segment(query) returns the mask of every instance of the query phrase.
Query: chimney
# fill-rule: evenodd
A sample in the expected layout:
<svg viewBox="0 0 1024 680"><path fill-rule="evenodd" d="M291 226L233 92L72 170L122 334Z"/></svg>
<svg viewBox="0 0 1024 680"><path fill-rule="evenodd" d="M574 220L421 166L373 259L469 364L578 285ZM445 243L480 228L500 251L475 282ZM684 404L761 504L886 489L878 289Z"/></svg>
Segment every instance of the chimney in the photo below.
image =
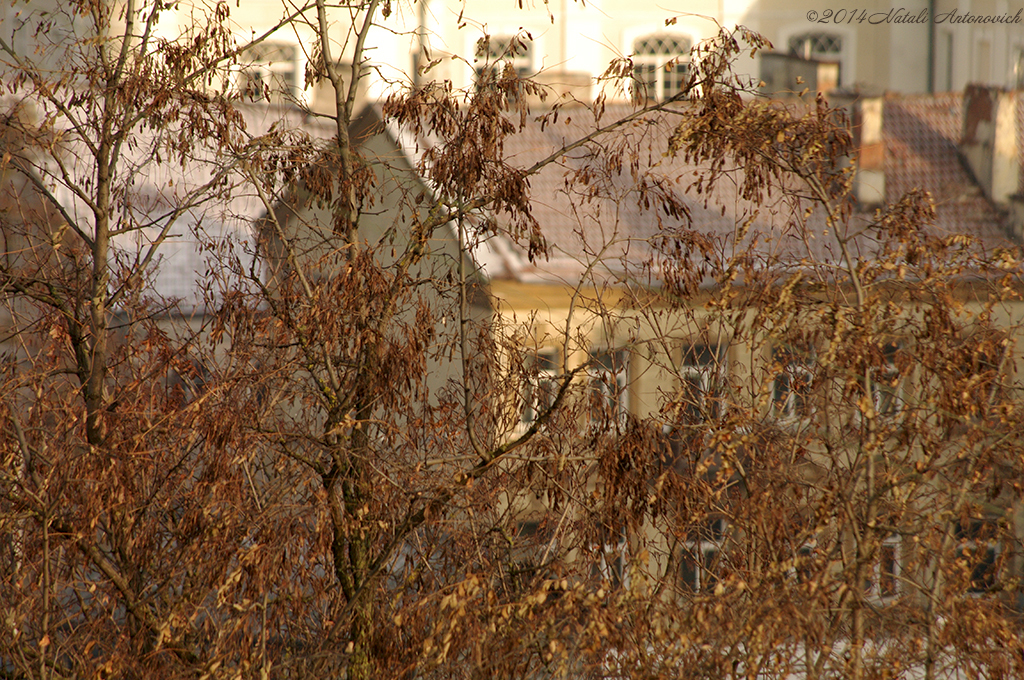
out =
<svg viewBox="0 0 1024 680"><path fill-rule="evenodd" d="M1024 241L1024 197L1020 194L1015 194L1009 197L1009 209L1007 229L1009 235L1019 241Z"/></svg>
<svg viewBox="0 0 1024 680"><path fill-rule="evenodd" d="M806 89L810 92L828 94L838 87L840 71L840 62L802 58L796 55L772 52L760 52L759 78L761 82L759 91L767 96L780 97L797 95Z"/></svg>
<svg viewBox="0 0 1024 680"><path fill-rule="evenodd" d="M1019 190L1019 164L1016 125L1016 101L1013 93L994 87L971 84L966 87L963 105L963 124L960 148L960 154L985 194L993 204L1005 209L1009 207L1011 197Z"/></svg>
<svg viewBox="0 0 1024 680"><path fill-rule="evenodd" d="M885 153L883 134L884 97L880 96L866 97L862 96L854 102L852 116L854 144L857 151L857 165L854 186L855 199L862 206L876 206L884 203L886 194Z"/></svg>

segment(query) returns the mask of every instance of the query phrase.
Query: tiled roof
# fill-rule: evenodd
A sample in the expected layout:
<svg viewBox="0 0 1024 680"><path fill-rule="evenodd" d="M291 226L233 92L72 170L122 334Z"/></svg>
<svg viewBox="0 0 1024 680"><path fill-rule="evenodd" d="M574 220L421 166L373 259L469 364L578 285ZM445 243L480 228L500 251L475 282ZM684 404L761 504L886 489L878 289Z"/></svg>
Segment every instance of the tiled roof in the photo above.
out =
<svg viewBox="0 0 1024 680"><path fill-rule="evenodd" d="M201 308L204 303L201 285L210 279L208 271L217 265L205 244L214 243L223 251L229 247L247 268L251 263L254 251L252 225L266 213L265 206L252 187L243 182L232 191L229 199L210 201L187 211L176 221L171 237L160 247L157 265L151 269L151 290L163 298L178 300L178 308L187 312ZM212 169L207 162L196 162L185 169L166 165L146 175L146 180L135 187L140 194L148 193L152 196L150 216L165 214L169 206L178 203L185 192L193 191L212 179ZM298 109L253 104L238 107L245 120L246 134L256 137L266 134L276 125L286 129L301 129L315 136L330 137L332 128L307 121ZM197 238L197 233L203 234L202 239ZM173 196L164 196L170 190ZM169 187L167 180L174 179Z"/></svg>
<svg viewBox="0 0 1024 680"><path fill-rule="evenodd" d="M215 266L209 251L195 233L204 233L202 241L216 243L222 248L232 247L236 256L247 266L252 258L252 225L266 210L254 190L243 183L226 198L218 197L197 203L177 218L148 272L148 286L143 295L178 301L178 309L186 313L201 309L204 303L201 285L210 278L207 274ZM158 136L150 129L141 129L124 147L118 168L121 178L130 177L132 217L141 225L154 225L113 239L117 256L130 264L141 257L175 208L184 204L189 195L202 189L222 166L213 149L197 147L187 163L178 163L165 157L162 164L151 162ZM284 129L301 129L314 136L330 137L334 128L307 119L298 109L255 104L237 107L245 122L246 134L256 138L267 133L276 125ZM63 161L73 176L87 177L93 172L89 154L74 135L66 135ZM89 212L70 191L58 185L55 190L58 199L86 224L90 223ZM0 114L18 107L19 99L9 96L0 99ZM42 155L40 162L45 165L54 162ZM243 241L249 241L249 248L239 247Z"/></svg>
<svg viewBox="0 0 1024 680"><path fill-rule="evenodd" d="M909 191L918 188L928 191L936 203L935 230L941 233L964 233L976 236L987 246L1007 243L1007 235L1002 218L985 197L960 159L957 150L962 128L963 112L963 96L960 92L933 95L888 95L885 100L883 131L885 142L886 201L893 202Z"/></svg>
<svg viewBox="0 0 1024 680"><path fill-rule="evenodd" d="M630 123L611 136L616 144L642 149L638 168L630 169L628 155L622 169L610 169L599 159L600 142L571 151L530 180L532 210L551 249L549 257L530 264L522 253L506 266L512 276L526 281L535 280L578 282L584 275L606 280L620 276L626 268L647 263L657 254L652 244L658 237L689 226L723 244L752 207L737 198L733 183L725 181L707 204L693 190L688 201L689 219L670 216L656 209L656 200L647 205L631 176L633 170L650 172L650 179L663 181L676 195L683 195L694 178L692 168L664 154L674 127L672 120L649 118ZM528 166L571 141L632 111L626 106L608 106L599 124L588 110L563 111L558 122L544 126L533 123L506 141L505 148L508 163L519 168ZM584 171L590 175L584 184L574 180Z"/></svg>
<svg viewBox="0 0 1024 680"><path fill-rule="evenodd" d="M587 186L575 186L567 180L586 165L590 157L586 148L571 152L530 180L533 214L553 249L548 259L529 263L521 246L504 244L504 266L490 274L520 279L578 282L584 275L606 280L620 276L623 269L641 265L655 256L651 241L664 231L687 227L687 223L642 209L626 168L621 173L598 173ZM937 233L968 233L979 237L983 247L1009 244L1001 216L994 210L959 160L957 149L962 119L962 94L928 96L887 96L884 101L883 132L885 143L886 202L892 202L914 188L929 191L936 202L936 222L928 228ZM653 168L685 198L690 210L690 228L714 240L720 253L729 253L736 227L758 209L748 240L756 233L764 259L796 257L806 245L788 225L789 211L770 202L756 206L739 198L735 182L722 181L711 198L691 187L697 168L664 155L673 122L639 121L618 132L644 150L642 164ZM509 164L523 168L596 126L592 116L585 108L563 114L558 123L544 127L533 123L506 141L505 148ZM814 257L834 260L836 248L820 236L809 244ZM625 107L608 107L602 120L606 123L630 111ZM862 240L856 252L869 256L874 244ZM853 216L861 226L873 213L866 212ZM589 272L586 267L596 261L599 250L603 263ZM589 192L593 187L606 197L596 198Z"/></svg>

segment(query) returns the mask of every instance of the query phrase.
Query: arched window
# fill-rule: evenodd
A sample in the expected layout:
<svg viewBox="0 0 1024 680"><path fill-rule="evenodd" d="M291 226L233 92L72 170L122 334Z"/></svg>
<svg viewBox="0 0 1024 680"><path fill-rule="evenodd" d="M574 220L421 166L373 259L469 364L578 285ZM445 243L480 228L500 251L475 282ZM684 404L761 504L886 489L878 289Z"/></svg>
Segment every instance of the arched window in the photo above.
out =
<svg viewBox="0 0 1024 680"><path fill-rule="evenodd" d="M810 32L790 37L789 42L789 48L792 53L807 59L836 59L842 54L843 42L841 36L827 33L815 32Z"/></svg>
<svg viewBox="0 0 1024 680"><path fill-rule="evenodd" d="M841 62L843 55L843 39L840 35L822 32L807 32L790 37L788 43L790 53L802 58L825 61ZM842 84L842 69L840 65L839 84Z"/></svg>
<svg viewBox="0 0 1024 680"><path fill-rule="evenodd" d="M684 90L687 80L691 43L684 37L667 34L659 34L642 37L633 42L633 86L640 89L640 94L648 98L659 100L670 99Z"/></svg>

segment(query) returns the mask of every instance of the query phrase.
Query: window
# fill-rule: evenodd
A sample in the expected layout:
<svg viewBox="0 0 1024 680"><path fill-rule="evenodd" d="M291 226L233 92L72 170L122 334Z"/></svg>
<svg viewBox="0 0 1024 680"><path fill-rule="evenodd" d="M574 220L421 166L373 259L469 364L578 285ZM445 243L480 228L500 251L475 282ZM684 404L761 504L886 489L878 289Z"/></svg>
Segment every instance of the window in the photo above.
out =
<svg viewBox="0 0 1024 680"><path fill-rule="evenodd" d="M894 416L899 412L902 406L901 391L901 375L896 363L896 359L899 348L897 344L891 343L884 346L882 350L882 365L876 368L872 377L872 385L873 407L879 416Z"/></svg>
<svg viewBox="0 0 1024 680"><path fill-rule="evenodd" d="M877 560L870 580L867 585L866 589L868 596L884 600L899 596L899 587L901 548L900 537L892 536L885 539L879 547Z"/></svg>
<svg viewBox="0 0 1024 680"><path fill-rule="evenodd" d="M807 32L790 37L788 43L789 53L804 59L841 62L843 54L843 41L842 36L823 32ZM842 84L842 68L836 84Z"/></svg>
<svg viewBox="0 0 1024 680"><path fill-rule="evenodd" d="M235 79L235 90L245 99L279 104L294 102L301 94L299 59L299 50L296 45L265 41L246 50L240 57L239 70Z"/></svg>
<svg viewBox="0 0 1024 680"><path fill-rule="evenodd" d="M212 376L210 372L203 363L197 360L183 360L170 370L167 379L168 397L182 405L191 403L206 391L207 384L211 382Z"/></svg>
<svg viewBox="0 0 1024 680"><path fill-rule="evenodd" d="M642 97L662 101L672 98L685 91L688 77L688 69L691 45L689 40L683 37L664 34L642 37L633 43L633 86L638 89L638 94Z"/></svg>
<svg viewBox="0 0 1024 680"><path fill-rule="evenodd" d="M557 521L553 521L549 515L517 522L514 535L510 542L511 551L507 575L506 586L514 593L524 593L536 579L550 576L549 569L551 563L558 553Z"/></svg>
<svg viewBox="0 0 1024 680"><path fill-rule="evenodd" d="M975 337L965 344L948 391L952 404L952 412L958 414L959 418L982 419L998 414L992 410L1007 399L1002 380L1003 361L1006 350L1005 337L994 334L987 337Z"/></svg>
<svg viewBox="0 0 1024 680"><path fill-rule="evenodd" d="M812 359L805 353L800 353L788 348L776 348L773 352L773 369L775 373L773 389L773 406L776 417L783 421L809 417L813 411L810 391L813 383Z"/></svg>
<svg viewBox="0 0 1024 680"><path fill-rule="evenodd" d="M712 519L705 522L688 535L681 552L681 581L684 588L693 592L711 592L718 582L718 572L722 547L726 529L726 522L722 519Z"/></svg>
<svg viewBox="0 0 1024 680"><path fill-rule="evenodd" d="M889 537L880 548L879 563L877 569L877 593L884 598L897 596L899 592L900 558L900 537Z"/></svg>
<svg viewBox="0 0 1024 680"><path fill-rule="evenodd" d="M592 568L592 576L612 589L629 586L629 577L627 568L628 556L628 545L627 534L624 528L617 530L607 526L601 526L601 544L596 544L591 548L598 553Z"/></svg>
<svg viewBox="0 0 1024 680"><path fill-rule="evenodd" d="M790 573L791 577L795 578L796 582L801 584L813 582L818 578L821 570L820 553L816 539L812 539L799 547L796 551L794 561L794 566Z"/></svg>
<svg viewBox="0 0 1024 680"><path fill-rule="evenodd" d="M559 383L557 379L558 369L558 350L553 348L538 350L527 358L526 368L528 376L528 381L525 398L525 405L522 415L522 422L527 425L532 424L553 405L559 389Z"/></svg>
<svg viewBox="0 0 1024 680"><path fill-rule="evenodd" d="M600 351L591 353L589 374L590 378L590 390L592 402L592 421L601 424L624 424L628 411L628 354L624 351Z"/></svg>
<svg viewBox="0 0 1024 680"><path fill-rule="evenodd" d="M532 43L518 36L502 36L492 37L486 36L477 43L477 59L484 59L484 64L476 67L477 81L478 85L487 81L499 78L507 66L511 67L519 78L525 78L532 75L533 49Z"/></svg>
<svg viewBox="0 0 1024 680"><path fill-rule="evenodd" d="M997 582L1000 547L997 537L997 524L990 520L970 520L965 522L958 522L956 528L956 536L958 543L955 553L955 567L967 582L967 592L977 594L987 592L993 589Z"/></svg>
<svg viewBox="0 0 1024 680"><path fill-rule="evenodd" d="M720 347L706 344L695 344L685 349L680 373L681 383L681 392L679 396L681 414L687 424L702 422L717 415L716 389L720 372Z"/></svg>
<svg viewBox="0 0 1024 680"><path fill-rule="evenodd" d="M794 36L789 39L789 49L792 54L807 59L838 59L842 52L843 46L842 37L834 34L815 32L810 32Z"/></svg>

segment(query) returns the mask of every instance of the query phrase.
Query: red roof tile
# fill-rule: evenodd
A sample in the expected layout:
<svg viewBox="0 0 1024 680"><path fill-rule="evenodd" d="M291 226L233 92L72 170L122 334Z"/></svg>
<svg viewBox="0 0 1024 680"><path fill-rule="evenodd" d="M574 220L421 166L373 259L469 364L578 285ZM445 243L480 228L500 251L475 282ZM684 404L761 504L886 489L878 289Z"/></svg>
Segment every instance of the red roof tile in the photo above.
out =
<svg viewBox="0 0 1024 680"><path fill-rule="evenodd" d="M963 95L958 92L933 95L888 95L885 100L883 131L886 147L886 198L888 202L896 201L907 192L917 188L929 191L936 204L935 230L941 233L966 233L977 237L986 245L1006 245L1009 241L1003 220L986 198L960 159L957 149L961 133L963 114Z"/></svg>
<svg viewBox="0 0 1024 680"><path fill-rule="evenodd" d="M758 210L748 240L756 234L765 262L797 257L809 247L814 257L835 261L838 248L823 236L806 243L786 218L793 213L770 198L758 207L738 197L736 182L722 181L711 198L690 186L699 169L664 155L675 119L661 119L638 120L619 131L620 141L642 148L641 168L652 169L685 198L690 210L690 223L641 208L640 194L634 189L629 167L617 173L598 170L585 186L571 183L572 176L594 161L596 146L571 151L531 180L534 214L553 249L549 259L528 264L521 247L519 259L508 263L511 275L526 280L538 278L577 282L592 262L604 260L594 274L612 278L655 257L652 243L658 236L688 227L716 241L720 253L729 253L737 226ZM988 202L959 159L957 151L962 115L962 94L947 94L931 96L887 96L884 101L883 126L887 202L894 202L913 188L928 191L936 203L936 220L928 229L938 234L965 233L977 236L983 247L1011 244L1001 216ZM523 168L597 126L586 108L564 113L555 125L531 124L507 140L505 148L509 164ZM601 121L606 123L631 111L625 107L609 107ZM853 217L857 229L871 219L873 212L862 212ZM856 252L869 257L874 242L862 240Z"/></svg>

